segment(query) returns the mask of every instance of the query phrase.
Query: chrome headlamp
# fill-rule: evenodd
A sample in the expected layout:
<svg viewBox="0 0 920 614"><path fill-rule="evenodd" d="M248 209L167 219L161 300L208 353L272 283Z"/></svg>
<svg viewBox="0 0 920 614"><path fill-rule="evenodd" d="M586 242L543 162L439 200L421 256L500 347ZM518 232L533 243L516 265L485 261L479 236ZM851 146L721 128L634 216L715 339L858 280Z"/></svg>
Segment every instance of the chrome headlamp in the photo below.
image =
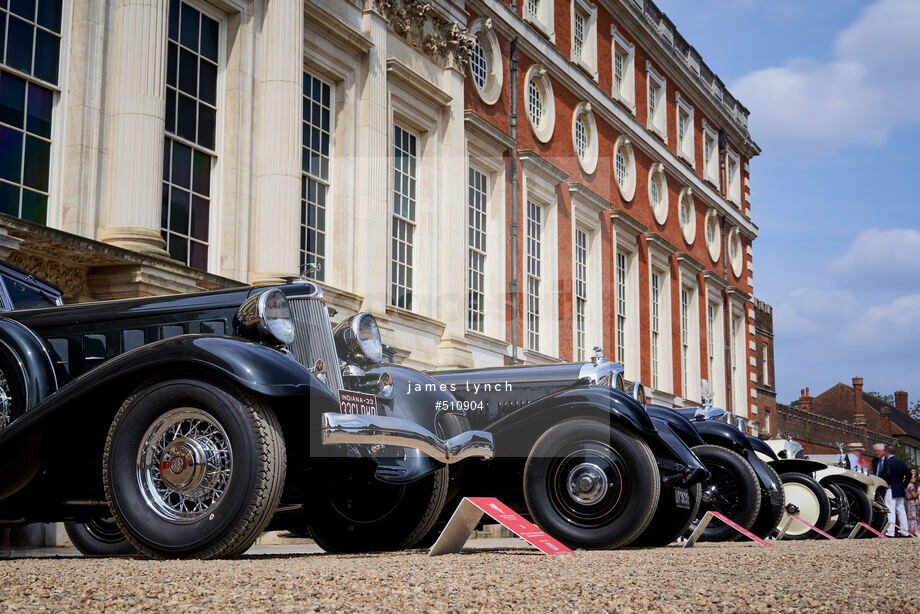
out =
<svg viewBox="0 0 920 614"><path fill-rule="evenodd" d="M245 336L263 341L271 345L280 346L292 344L295 337L295 327L289 304L282 290L275 288L262 291L248 298L239 308L237 314L238 327L241 333Z"/></svg>
<svg viewBox="0 0 920 614"><path fill-rule="evenodd" d="M336 347L340 357L347 362L351 362L361 365L367 365L381 363L383 359L383 346L378 326L374 317L370 313L362 312L344 321L337 326L334 332Z"/></svg>

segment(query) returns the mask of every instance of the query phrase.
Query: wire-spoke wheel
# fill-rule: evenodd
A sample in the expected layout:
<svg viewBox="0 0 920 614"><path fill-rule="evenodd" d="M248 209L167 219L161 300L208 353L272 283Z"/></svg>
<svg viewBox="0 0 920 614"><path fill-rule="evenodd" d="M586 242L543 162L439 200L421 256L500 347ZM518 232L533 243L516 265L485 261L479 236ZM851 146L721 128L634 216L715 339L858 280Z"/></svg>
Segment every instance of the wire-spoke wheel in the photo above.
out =
<svg viewBox="0 0 920 614"><path fill-rule="evenodd" d="M114 418L105 447L103 476L108 503L120 530L140 552L152 557L205 558L233 556L246 550L262 532L276 510L285 478L286 454L280 427L273 411L259 399L228 384L219 387L209 382L185 379L146 384L126 401Z"/></svg>
<svg viewBox="0 0 920 614"><path fill-rule="evenodd" d="M754 470L744 457L725 447L713 445L701 445L693 448L694 453L710 472L710 478L702 483L702 499L698 514L698 521L710 510L719 512L746 530L752 526L760 510L761 500L760 483ZM700 539L706 541L731 541L739 538L740 534L731 527L714 518L703 531Z"/></svg>

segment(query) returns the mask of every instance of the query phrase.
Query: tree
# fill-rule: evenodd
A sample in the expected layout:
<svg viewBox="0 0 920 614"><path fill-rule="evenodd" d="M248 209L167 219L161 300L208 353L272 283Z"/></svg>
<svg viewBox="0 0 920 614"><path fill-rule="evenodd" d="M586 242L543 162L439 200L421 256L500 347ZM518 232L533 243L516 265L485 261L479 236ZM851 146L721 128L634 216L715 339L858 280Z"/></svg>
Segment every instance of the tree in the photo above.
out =
<svg viewBox="0 0 920 614"><path fill-rule="evenodd" d="M908 413L914 420L920 420L920 400L916 400L908 405ZM876 392L868 392L867 394L878 398L884 401L892 407L895 407L895 399L894 394L883 394Z"/></svg>

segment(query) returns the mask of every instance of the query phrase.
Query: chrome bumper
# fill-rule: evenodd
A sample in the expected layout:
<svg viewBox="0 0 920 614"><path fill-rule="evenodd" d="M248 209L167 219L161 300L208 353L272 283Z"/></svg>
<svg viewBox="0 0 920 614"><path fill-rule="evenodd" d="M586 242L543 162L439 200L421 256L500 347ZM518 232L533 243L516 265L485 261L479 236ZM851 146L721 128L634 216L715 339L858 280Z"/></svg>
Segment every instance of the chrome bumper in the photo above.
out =
<svg viewBox="0 0 920 614"><path fill-rule="evenodd" d="M462 433L447 440L442 439L423 427L409 420L386 416L354 415L329 412L322 415L322 444L327 445L352 444L393 446L417 449L432 458L446 464L454 463L469 458L491 459L494 455L494 448L491 433L473 430Z"/></svg>

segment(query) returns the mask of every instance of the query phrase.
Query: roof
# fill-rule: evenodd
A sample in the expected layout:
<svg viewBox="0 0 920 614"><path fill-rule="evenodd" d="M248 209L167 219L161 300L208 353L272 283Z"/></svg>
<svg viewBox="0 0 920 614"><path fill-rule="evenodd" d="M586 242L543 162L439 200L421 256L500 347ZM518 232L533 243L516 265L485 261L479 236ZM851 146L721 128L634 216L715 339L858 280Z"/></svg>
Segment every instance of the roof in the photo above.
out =
<svg viewBox="0 0 920 614"><path fill-rule="evenodd" d="M865 416L867 429L881 432L881 410L888 408L892 426L891 431L893 437L902 437L906 436L920 441L920 422L899 410L883 399L863 391L861 410ZM842 383L839 383L813 398L811 411L815 413L847 422L853 423L853 399L855 391L852 387Z"/></svg>

